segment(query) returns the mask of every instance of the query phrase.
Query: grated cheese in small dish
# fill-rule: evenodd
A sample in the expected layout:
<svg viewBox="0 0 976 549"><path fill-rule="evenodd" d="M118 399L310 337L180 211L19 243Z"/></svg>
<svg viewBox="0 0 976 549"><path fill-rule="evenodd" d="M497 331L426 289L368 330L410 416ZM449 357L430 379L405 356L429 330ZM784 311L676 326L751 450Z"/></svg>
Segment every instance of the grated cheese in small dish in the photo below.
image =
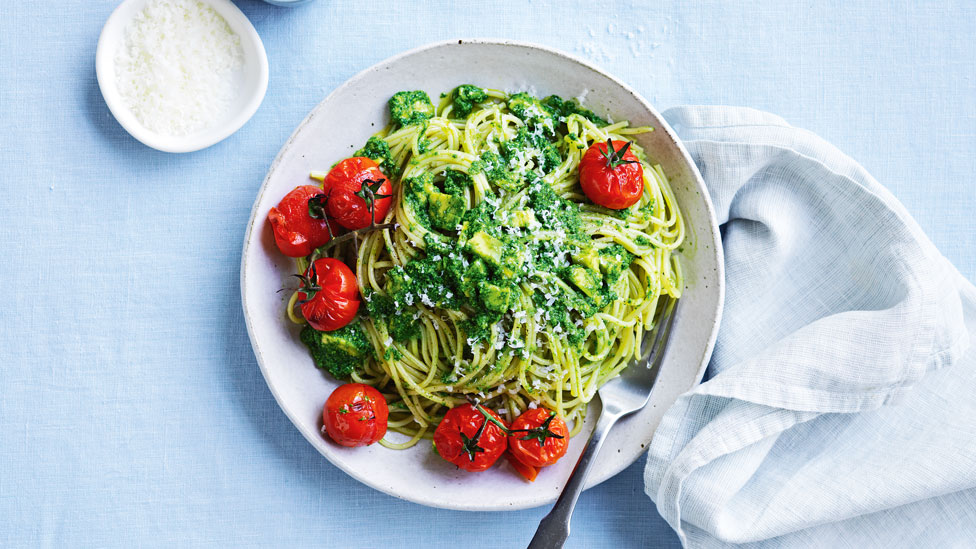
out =
<svg viewBox="0 0 976 549"><path fill-rule="evenodd" d="M149 0L146 5L128 24L114 57L115 83L123 103L145 128L162 135L182 136L209 129L225 118L239 97L244 59L240 36L232 30L225 19L210 6L198 0Z"/></svg>

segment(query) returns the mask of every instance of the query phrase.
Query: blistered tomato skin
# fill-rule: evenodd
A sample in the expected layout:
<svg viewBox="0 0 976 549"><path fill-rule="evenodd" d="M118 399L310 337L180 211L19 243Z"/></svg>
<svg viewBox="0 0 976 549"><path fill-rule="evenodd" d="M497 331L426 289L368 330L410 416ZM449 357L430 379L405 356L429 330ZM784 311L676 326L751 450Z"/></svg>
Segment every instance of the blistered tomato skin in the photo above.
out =
<svg viewBox="0 0 976 549"><path fill-rule="evenodd" d="M392 183L380 170L376 162L366 157L352 157L340 161L326 176L323 181L323 187L328 196L328 213L338 224L347 229L354 230L370 226L372 222L381 223L387 215L392 203ZM382 182L374 194L386 197L375 200L372 213L363 196L357 196L357 193L362 193L363 184L368 181Z"/></svg>
<svg viewBox="0 0 976 549"><path fill-rule="evenodd" d="M328 436L339 445L350 447L370 445L380 440L386 434L389 413L387 404L381 393L371 386L355 383L349 383L340 386L329 396L323 409L323 425Z"/></svg>
<svg viewBox="0 0 976 549"><path fill-rule="evenodd" d="M308 201L312 198L325 196L323 189L312 185L306 185L295 188L286 195L277 206L270 209L268 217L278 249L285 255L291 257L304 257L312 253L314 249L325 244L331 240L328 219L314 219L309 213Z"/></svg>
<svg viewBox="0 0 976 549"><path fill-rule="evenodd" d="M497 425L488 420L480 411L470 404L464 404L448 411L434 433L434 444L438 453L447 461L466 471L475 472L483 471L491 467L504 453L507 447L507 438L505 432ZM504 425L504 421L494 411L486 410L495 420Z"/></svg>
<svg viewBox="0 0 976 549"><path fill-rule="evenodd" d="M539 468L525 464L513 457L509 452L508 457L509 462L518 474L524 478L527 482L533 482L537 477L539 472Z"/></svg>
<svg viewBox="0 0 976 549"><path fill-rule="evenodd" d="M322 258L315 261L304 276L313 284L311 291L306 283L302 288L306 291L299 291L300 308L303 316L312 328L321 331L334 331L346 326L355 318L360 305L359 293L356 278L351 269L342 262L333 258Z"/></svg>
<svg viewBox="0 0 976 549"><path fill-rule="evenodd" d="M513 458L527 465L534 467L545 467L555 463L566 454L570 437L568 428L562 417L544 408L529 409L520 415L510 426L511 431L508 442L509 451Z"/></svg>
<svg viewBox="0 0 976 549"><path fill-rule="evenodd" d="M580 184L585 194L593 203L608 208L618 210L628 208L637 202L643 194L643 169L637 158L630 150L626 141L612 141L613 151L608 150L607 143L595 143L589 147L580 162L579 171ZM608 154L612 159L608 159Z"/></svg>

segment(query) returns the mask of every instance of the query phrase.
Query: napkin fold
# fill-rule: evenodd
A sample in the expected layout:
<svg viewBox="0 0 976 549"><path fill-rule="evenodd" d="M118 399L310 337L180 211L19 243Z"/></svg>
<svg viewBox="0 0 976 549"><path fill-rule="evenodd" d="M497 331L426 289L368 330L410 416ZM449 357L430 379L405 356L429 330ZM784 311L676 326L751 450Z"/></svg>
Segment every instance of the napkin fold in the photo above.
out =
<svg viewBox="0 0 976 549"><path fill-rule="evenodd" d="M901 204L852 159L810 132L792 127L779 117L751 109L723 107L679 107L665 113L702 172L721 224L726 260L727 294L723 321L704 383L679 399L665 415L650 447L645 472L645 490L685 545L705 547L730 545L844 547L955 547L976 544L976 347L976 289L936 249ZM938 182L919 181L937 192Z"/></svg>

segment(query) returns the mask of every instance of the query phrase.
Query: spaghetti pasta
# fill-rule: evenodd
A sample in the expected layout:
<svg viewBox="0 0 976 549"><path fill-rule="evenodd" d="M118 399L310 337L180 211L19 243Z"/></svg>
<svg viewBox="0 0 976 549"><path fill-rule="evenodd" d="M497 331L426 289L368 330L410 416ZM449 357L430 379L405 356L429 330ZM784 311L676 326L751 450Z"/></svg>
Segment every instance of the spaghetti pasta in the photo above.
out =
<svg viewBox="0 0 976 549"><path fill-rule="evenodd" d="M383 172L394 178L394 204L384 221L398 227L368 232L356 248L349 242L333 247L328 255L351 260L367 310L358 324L374 350L351 380L377 387L390 402L389 429L407 435L402 442L380 441L389 448L407 448L430 436L446 410L471 398L513 419L526 408L545 407L564 415L575 435L582 427L586 406L600 386L638 357L644 332L652 329L667 300L681 297L682 273L675 251L684 239L684 222L662 167L650 163L636 142L630 147L643 164L644 190L636 205L615 211L592 204L580 188L578 170L582 156L591 145L612 140L626 141L653 128L631 126L625 121L609 123L571 101L473 88L482 92L476 103L459 101L460 92L445 93L430 116L407 124L394 123L376 135L389 150ZM297 293L288 304L290 319L304 322L294 311ZM298 272L305 272L308 258L298 258Z"/></svg>

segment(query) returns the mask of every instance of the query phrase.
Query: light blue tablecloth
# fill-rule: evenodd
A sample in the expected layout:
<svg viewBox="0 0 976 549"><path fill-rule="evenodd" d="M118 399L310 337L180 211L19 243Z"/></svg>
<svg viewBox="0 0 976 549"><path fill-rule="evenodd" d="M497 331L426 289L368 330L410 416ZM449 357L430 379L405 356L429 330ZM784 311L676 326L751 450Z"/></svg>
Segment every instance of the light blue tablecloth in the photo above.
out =
<svg viewBox="0 0 976 549"><path fill-rule="evenodd" d="M253 0L238 1L264 39L272 69L268 94L259 112L240 132L211 149L187 155L169 155L146 148L127 135L111 117L99 93L92 68L96 39L115 1L7 2L0 16L0 389L0 546L171 546L175 545L454 546L463 540L486 548L524 545L545 509L491 515L434 510L396 500L352 481L318 455L277 408L261 377L247 340L240 308L238 273L241 242L253 197L272 158L297 123L330 90L361 69L394 53L434 40L477 35L537 41L586 57L627 81L661 108L686 103L742 104L768 110L821 135L855 158L899 197L944 254L971 280L976 278L976 47L976 7L969 3L917 6L913 3L773 2L743 9L738 3L606 2L505 2L496 7L453 8L454 2L356 2L321 0L297 9L275 8ZM574 523L572 547L674 546L678 541L644 496L641 462L582 497Z"/></svg>

